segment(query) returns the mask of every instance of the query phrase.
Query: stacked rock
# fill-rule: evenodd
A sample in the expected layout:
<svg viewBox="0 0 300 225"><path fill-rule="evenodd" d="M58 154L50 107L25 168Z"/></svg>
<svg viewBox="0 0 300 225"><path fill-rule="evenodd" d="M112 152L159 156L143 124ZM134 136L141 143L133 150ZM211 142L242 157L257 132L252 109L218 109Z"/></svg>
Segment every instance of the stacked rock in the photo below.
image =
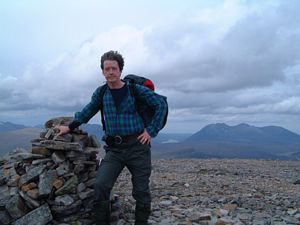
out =
<svg viewBox="0 0 300 225"><path fill-rule="evenodd" d="M79 129L74 130L72 133L61 136L57 136L56 125L68 125L72 119L68 117L60 117L49 120L45 124L45 131L41 132L40 138L32 140L32 147L31 152L23 152L11 155L7 159L3 159L0 163L0 224L28 225L33 224L93 224L92 214L94 195L93 185L95 180L97 167L99 163L97 156L101 146L95 135L90 136L85 132Z"/></svg>

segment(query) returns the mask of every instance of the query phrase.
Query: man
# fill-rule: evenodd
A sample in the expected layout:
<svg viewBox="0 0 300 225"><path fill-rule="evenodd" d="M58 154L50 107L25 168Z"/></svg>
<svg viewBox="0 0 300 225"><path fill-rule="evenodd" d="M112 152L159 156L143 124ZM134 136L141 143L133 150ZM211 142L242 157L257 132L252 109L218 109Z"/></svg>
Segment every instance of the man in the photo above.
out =
<svg viewBox="0 0 300 225"><path fill-rule="evenodd" d="M159 131L162 127L164 118L167 112L167 106L161 97L146 87L139 85L135 87L138 95L142 102L151 106L155 111L153 118L149 125L146 128L142 119L136 109L134 96L130 95L129 84L120 79L124 64L122 55L115 51L108 51L101 58L101 66L102 72L106 80L107 88L101 100L100 97L100 86L93 94L90 103L86 105L82 111L75 113L75 120L68 126L58 126L60 136L67 133L84 123L86 123L100 110L100 106L103 102L103 113L105 121L105 128L106 146L104 146L106 153L105 157L101 162L98 170L95 185L95 216L97 225L105 225L109 224L110 212L110 204L109 202L110 192L117 178L125 166L128 168L132 176L133 189L132 194L136 201L135 216L135 225L146 225L151 211L151 199L149 185L149 180L151 172L151 159L150 144L151 138L156 136Z"/></svg>

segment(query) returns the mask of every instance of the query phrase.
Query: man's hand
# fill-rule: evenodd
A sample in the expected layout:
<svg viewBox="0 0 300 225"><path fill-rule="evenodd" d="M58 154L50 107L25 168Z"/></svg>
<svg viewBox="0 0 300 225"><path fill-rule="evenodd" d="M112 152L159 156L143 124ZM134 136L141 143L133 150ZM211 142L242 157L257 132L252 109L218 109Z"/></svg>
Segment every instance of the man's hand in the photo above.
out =
<svg viewBox="0 0 300 225"><path fill-rule="evenodd" d="M149 144L151 140L151 137L145 128L144 131L141 135L139 135L137 139L143 144Z"/></svg>
<svg viewBox="0 0 300 225"><path fill-rule="evenodd" d="M56 136L56 137L59 136L66 134L70 132L70 130L68 126L64 126L60 125L59 126L55 126L55 128L59 130L59 132Z"/></svg>

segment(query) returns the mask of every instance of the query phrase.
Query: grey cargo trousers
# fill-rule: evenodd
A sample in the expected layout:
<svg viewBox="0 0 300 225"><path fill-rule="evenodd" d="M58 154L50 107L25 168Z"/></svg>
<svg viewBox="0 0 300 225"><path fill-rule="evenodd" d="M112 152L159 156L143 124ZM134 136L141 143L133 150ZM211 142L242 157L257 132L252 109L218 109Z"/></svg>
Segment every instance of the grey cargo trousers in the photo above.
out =
<svg viewBox="0 0 300 225"><path fill-rule="evenodd" d="M97 172L96 180L94 189L95 191L95 202L108 201L110 197L110 193L119 175L126 165L132 176L131 178L133 187L132 194L135 200L140 203L145 204L151 204L151 197L149 185L149 180L151 173L151 153L150 146L146 144L142 144L137 140L132 140L131 142L118 145L117 147L111 147L105 146L106 154L104 158L101 162Z"/></svg>

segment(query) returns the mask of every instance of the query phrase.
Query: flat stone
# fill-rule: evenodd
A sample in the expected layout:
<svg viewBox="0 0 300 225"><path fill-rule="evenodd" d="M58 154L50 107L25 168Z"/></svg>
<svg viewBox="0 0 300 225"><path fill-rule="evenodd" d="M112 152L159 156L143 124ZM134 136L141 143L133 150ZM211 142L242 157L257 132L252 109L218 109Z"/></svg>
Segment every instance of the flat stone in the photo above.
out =
<svg viewBox="0 0 300 225"><path fill-rule="evenodd" d="M78 164L76 165L75 165L74 169L74 173L78 175L79 174L83 171L84 171L85 167L85 165L83 164Z"/></svg>
<svg viewBox="0 0 300 225"><path fill-rule="evenodd" d="M46 167L46 165L37 165L39 166L31 167L26 174L22 175L19 181L19 185L21 186L26 183L30 182L38 178L41 173L43 172Z"/></svg>
<svg viewBox="0 0 300 225"><path fill-rule="evenodd" d="M56 169L58 176L61 176L68 173L70 170L70 166L68 162L64 162L60 164L59 165Z"/></svg>
<svg viewBox="0 0 300 225"><path fill-rule="evenodd" d="M33 143L33 145L37 146L44 147L51 150L58 150L65 151L69 150L82 152L83 151L82 146L78 143L71 143L59 141L50 140L46 140L38 143Z"/></svg>
<svg viewBox="0 0 300 225"><path fill-rule="evenodd" d="M41 174L40 173L38 187L40 196L46 196L50 194L52 190L53 186L53 182L57 179L57 172L54 170L50 170L45 172Z"/></svg>
<svg viewBox="0 0 300 225"><path fill-rule="evenodd" d="M79 184L78 179L78 178L76 175L72 177L68 180L66 182L62 187L55 192L55 195L60 195L76 193L78 182Z"/></svg>
<svg viewBox="0 0 300 225"><path fill-rule="evenodd" d="M29 190L28 189L27 194L30 198L37 199L38 199L39 195L39 193L38 189L31 189L33 190Z"/></svg>
<svg viewBox="0 0 300 225"><path fill-rule="evenodd" d="M8 186L12 187L16 187L18 184L20 179L20 175L16 174L16 175L10 177L9 181L7 183Z"/></svg>
<svg viewBox="0 0 300 225"><path fill-rule="evenodd" d="M84 183L86 187L93 187L95 183L96 179L97 178L93 178L91 179L90 179L85 182Z"/></svg>
<svg viewBox="0 0 300 225"><path fill-rule="evenodd" d="M49 204L45 204L27 214L13 223L13 225L45 225L50 222L51 222L53 218L52 215L51 211L48 205Z"/></svg>
<svg viewBox="0 0 300 225"><path fill-rule="evenodd" d="M0 194L3 195L5 194L3 193L8 193L9 191L9 189L7 185L4 185L0 186Z"/></svg>
<svg viewBox="0 0 300 225"><path fill-rule="evenodd" d="M2 175L0 177L0 186L3 185L5 185L7 183L8 179L8 178Z"/></svg>
<svg viewBox="0 0 300 225"><path fill-rule="evenodd" d="M219 210L215 210L217 211L215 212L217 216L221 217L226 216L229 214L229 210L221 209L217 209Z"/></svg>
<svg viewBox="0 0 300 225"><path fill-rule="evenodd" d="M237 209L238 205L236 204L226 204L225 206L224 204L224 209L229 211L230 212L231 212Z"/></svg>
<svg viewBox="0 0 300 225"><path fill-rule="evenodd" d="M44 137L44 138L48 140L49 138L50 140L51 135L53 138L54 132L55 134L54 128L49 128L46 133Z"/></svg>
<svg viewBox="0 0 300 225"><path fill-rule="evenodd" d="M21 191L19 191L20 196L25 200L25 204L28 206L30 207L28 208L34 209L39 207L40 205L41 204L37 201L28 196L27 194Z"/></svg>
<svg viewBox="0 0 300 225"><path fill-rule="evenodd" d="M56 137L52 139L56 141L68 142L72 142L73 136L74 135L68 134L64 134L66 135L58 136L54 136Z"/></svg>
<svg viewBox="0 0 300 225"><path fill-rule="evenodd" d="M37 187L37 184L33 182L22 186L21 189L23 192L26 192Z"/></svg>
<svg viewBox="0 0 300 225"><path fill-rule="evenodd" d="M81 192L78 194L80 199L83 200L93 196L95 193L93 189L88 189L84 192Z"/></svg>
<svg viewBox="0 0 300 225"><path fill-rule="evenodd" d="M212 217L211 213L197 213L199 212L192 214L190 218L191 221L195 222L204 221L208 221L212 219Z"/></svg>
<svg viewBox="0 0 300 225"><path fill-rule="evenodd" d="M287 223L290 224L299 224L299 220L294 217L290 216L285 216L281 218Z"/></svg>
<svg viewBox="0 0 300 225"><path fill-rule="evenodd" d="M32 163L32 165L45 164L52 161L51 159L47 158L45 159L33 160Z"/></svg>
<svg viewBox="0 0 300 225"><path fill-rule="evenodd" d="M173 202L170 200L163 200L165 201L161 201L160 204L160 205L164 206L168 206L172 205Z"/></svg>
<svg viewBox="0 0 300 225"><path fill-rule="evenodd" d="M32 146L31 151L33 154L37 154L47 156L51 155L51 154L50 150L44 147L36 146Z"/></svg>
<svg viewBox="0 0 300 225"><path fill-rule="evenodd" d="M19 188L17 187L11 187L10 186L9 191L10 196L14 196L14 195L18 194L19 190Z"/></svg>
<svg viewBox="0 0 300 225"><path fill-rule="evenodd" d="M82 205L82 201L80 200L79 200L67 206L60 206L54 205L51 207L52 211L55 216L63 216L63 217L71 215L76 213L81 209Z"/></svg>
<svg viewBox="0 0 300 225"><path fill-rule="evenodd" d="M39 137L41 138L36 138L31 140L30 142L33 144L36 144L40 142L41 141L47 140L44 138Z"/></svg>
<svg viewBox="0 0 300 225"><path fill-rule="evenodd" d="M66 152L66 157L69 158L78 157L84 155L84 153L83 152L79 152L71 150Z"/></svg>
<svg viewBox="0 0 300 225"><path fill-rule="evenodd" d="M10 196L8 195L6 196L0 195L0 211L3 210L5 210L5 208L10 199Z"/></svg>
<svg viewBox="0 0 300 225"><path fill-rule="evenodd" d="M28 210L27 209L23 201L20 197L21 196L15 195L10 198L6 205L6 209L10 216L14 219L20 218L21 217L26 214Z"/></svg>
<svg viewBox="0 0 300 225"><path fill-rule="evenodd" d="M86 187L84 183L80 183L77 187L77 193L79 193L86 189Z"/></svg>
<svg viewBox="0 0 300 225"><path fill-rule="evenodd" d="M0 222L1 220L0 224L6 225L10 224L10 217L6 211L0 211Z"/></svg>
<svg viewBox="0 0 300 225"><path fill-rule="evenodd" d="M17 153L19 154L11 155L9 158L9 159L12 163L13 161L16 162L17 162L25 160L30 160L43 158L46 156L38 154L26 153Z"/></svg>
<svg viewBox="0 0 300 225"><path fill-rule="evenodd" d="M67 206L72 204L73 202L74 204L74 200L70 195L66 194L67 195L57 196L55 199L55 203L56 205L60 205Z"/></svg>
<svg viewBox="0 0 300 225"><path fill-rule="evenodd" d="M94 165L96 165L96 162L92 161L82 160L77 160L73 161L73 164L77 165L78 164Z"/></svg>
<svg viewBox="0 0 300 225"><path fill-rule="evenodd" d="M58 164L63 162L66 159L64 154L63 152L55 151L51 156L51 157L54 162L54 163Z"/></svg>
<svg viewBox="0 0 300 225"><path fill-rule="evenodd" d="M220 219L218 220L217 221L214 225L224 225L229 224L224 221L225 220Z"/></svg>

